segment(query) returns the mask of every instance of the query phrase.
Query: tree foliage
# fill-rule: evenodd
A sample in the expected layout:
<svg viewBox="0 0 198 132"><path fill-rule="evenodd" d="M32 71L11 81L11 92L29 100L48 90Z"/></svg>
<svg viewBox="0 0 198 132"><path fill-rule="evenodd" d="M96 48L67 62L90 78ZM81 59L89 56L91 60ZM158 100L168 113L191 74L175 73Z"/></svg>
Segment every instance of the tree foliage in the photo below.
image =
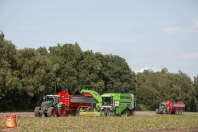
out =
<svg viewBox="0 0 198 132"><path fill-rule="evenodd" d="M108 54L104 55L98 52L94 53L90 50L82 51L78 43L70 44L58 44L47 49L46 47L39 47L38 49L28 48L17 50L14 44L10 41L4 39L4 34L0 33L0 111L21 110L33 110L35 106L39 104L39 97L45 94L55 94L60 91L64 90L74 95L79 94L80 89L89 89L97 91L100 94L107 92L134 93L138 110L155 110L159 103L166 100L170 100L174 101L181 100L185 102L187 111L198 111L198 76L194 78L193 83L188 75L180 71L177 73L170 73L167 68L163 68L161 71L155 72L151 70L146 70L142 73L135 73L128 65L125 59L117 55Z"/></svg>

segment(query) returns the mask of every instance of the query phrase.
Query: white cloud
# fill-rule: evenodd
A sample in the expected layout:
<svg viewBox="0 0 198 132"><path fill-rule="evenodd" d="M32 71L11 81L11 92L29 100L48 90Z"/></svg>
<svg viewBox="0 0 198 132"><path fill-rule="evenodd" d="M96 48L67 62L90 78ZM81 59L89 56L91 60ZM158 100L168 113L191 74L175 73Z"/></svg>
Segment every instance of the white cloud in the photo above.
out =
<svg viewBox="0 0 198 132"><path fill-rule="evenodd" d="M188 28L176 27L169 27L163 30L165 33L169 34L184 33L198 33L198 20L196 20L194 24L193 26L192 24L192 26Z"/></svg>
<svg viewBox="0 0 198 132"><path fill-rule="evenodd" d="M150 68L146 66L145 67L140 69L140 70L134 72L137 73L141 73L145 71L143 70L151 70L155 72L158 71L156 68Z"/></svg>
<svg viewBox="0 0 198 132"><path fill-rule="evenodd" d="M180 59L187 60L198 60L198 53L189 53L187 54L182 54L178 56Z"/></svg>
<svg viewBox="0 0 198 132"><path fill-rule="evenodd" d="M196 21L195 22L194 27L197 28L198 28L198 20Z"/></svg>
<svg viewBox="0 0 198 132"><path fill-rule="evenodd" d="M170 27L169 27L165 29L164 28L164 32L168 33L169 34L174 34L180 32L182 29L179 27L174 28Z"/></svg>

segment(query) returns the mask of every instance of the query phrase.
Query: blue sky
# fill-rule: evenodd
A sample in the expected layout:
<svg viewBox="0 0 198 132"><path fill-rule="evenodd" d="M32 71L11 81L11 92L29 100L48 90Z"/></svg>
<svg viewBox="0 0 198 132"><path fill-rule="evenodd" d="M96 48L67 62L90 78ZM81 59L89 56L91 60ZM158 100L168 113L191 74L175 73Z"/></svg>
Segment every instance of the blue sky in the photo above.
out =
<svg viewBox="0 0 198 132"><path fill-rule="evenodd" d="M24 0L0 0L0 29L5 33L5 39L10 40L16 45L17 49L30 48L38 48L43 45L47 48L50 46L56 46L57 43L78 43L83 51L90 50L104 54L109 54L118 55L123 58L125 58L131 69L136 72L145 69L152 69L155 71L161 71L161 69L165 67L172 73L176 73L180 70L188 75L191 79L198 74L198 0L113 0L88 0L84 1L78 0L60 0L56 1L52 0L36 0L32 1Z"/></svg>

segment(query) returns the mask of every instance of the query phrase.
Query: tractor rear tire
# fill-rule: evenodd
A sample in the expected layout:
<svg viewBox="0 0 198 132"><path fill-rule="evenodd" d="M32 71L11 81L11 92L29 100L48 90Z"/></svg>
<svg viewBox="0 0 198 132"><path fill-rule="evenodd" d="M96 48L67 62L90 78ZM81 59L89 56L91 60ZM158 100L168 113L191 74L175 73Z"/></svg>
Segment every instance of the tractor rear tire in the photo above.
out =
<svg viewBox="0 0 198 132"><path fill-rule="evenodd" d="M47 116L49 117L53 116L53 118L56 114L55 109L54 107L49 107L47 111Z"/></svg>
<svg viewBox="0 0 198 132"><path fill-rule="evenodd" d="M57 116L65 116L66 114L66 108L63 104L59 109L58 107L58 112Z"/></svg>
<svg viewBox="0 0 198 132"><path fill-rule="evenodd" d="M43 114L39 113L39 109L40 111L41 107L36 107L34 111L35 117L42 117L42 115Z"/></svg>

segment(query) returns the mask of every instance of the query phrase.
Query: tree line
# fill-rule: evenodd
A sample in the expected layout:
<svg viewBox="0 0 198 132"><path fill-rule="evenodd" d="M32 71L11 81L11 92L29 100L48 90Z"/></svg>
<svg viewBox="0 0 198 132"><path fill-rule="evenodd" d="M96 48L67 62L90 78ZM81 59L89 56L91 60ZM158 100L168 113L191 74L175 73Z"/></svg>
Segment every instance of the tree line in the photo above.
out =
<svg viewBox="0 0 198 132"><path fill-rule="evenodd" d="M4 34L0 33L0 111L10 111L33 110L35 106L40 105L39 98L46 94L58 94L56 93L63 90L77 96L82 88L94 90L100 94L107 92L134 93L138 110L154 110L158 107L159 103L168 99L174 101L181 100L185 102L187 111L198 111L198 76L194 77L194 81L191 80L189 76L181 71L177 73L170 73L167 68L163 68L161 71L155 72L151 70L146 70L142 73L136 73L130 68L125 59L117 55L108 54L104 55L98 52L93 53L92 50L82 51L78 43L70 44L58 44L47 49L46 47L40 47L36 49L31 48L17 49L15 45L10 41L4 39Z"/></svg>

